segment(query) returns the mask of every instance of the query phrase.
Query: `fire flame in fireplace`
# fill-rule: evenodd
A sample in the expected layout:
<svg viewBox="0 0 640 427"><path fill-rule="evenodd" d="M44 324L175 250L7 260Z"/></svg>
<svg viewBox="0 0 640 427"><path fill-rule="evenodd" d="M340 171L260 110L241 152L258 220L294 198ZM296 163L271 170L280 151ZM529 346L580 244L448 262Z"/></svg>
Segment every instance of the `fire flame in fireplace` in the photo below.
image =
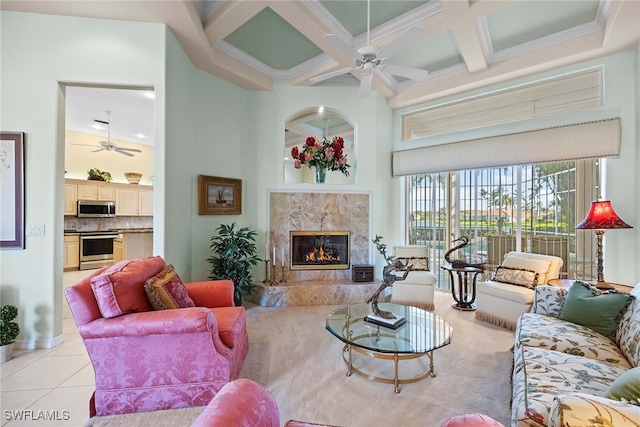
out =
<svg viewBox="0 0 640 427"><path fill-rule="evenodd" d="M325 261L323 262L332 261L330 262L336 261L340 261L340 256L334 256L324 251L324 247L320 245L320 248L316 248L305 256L305 261L310 262Z"/></svg>

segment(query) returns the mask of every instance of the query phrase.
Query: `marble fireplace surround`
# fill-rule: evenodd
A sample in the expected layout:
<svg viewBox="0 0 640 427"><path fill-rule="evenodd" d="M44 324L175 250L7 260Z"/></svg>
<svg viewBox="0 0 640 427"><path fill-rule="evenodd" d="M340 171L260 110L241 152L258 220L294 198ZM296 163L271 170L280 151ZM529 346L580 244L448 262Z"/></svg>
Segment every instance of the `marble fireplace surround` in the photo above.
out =
<svg viewBox="0 0 640 427"><path fill-rule="evenodd" d="M378 288L380 282L364 283L356 283L351 280L351 269L331 269L291 270L289 257L290 231L350 231L350 266L361 264L370 264L370 237L372 197L370 193L360 192L286 192L272 191L269 195L269 211L270 215L269 236L269 248L276 247L276 281L282 281L281 252L285 255L284 281L278 284L258 283L257 290L251 301L264 306L307 305L335 304L363 302Z"/></svg>
<svg viewBox="0 0 640 427"><path fill-rule="evenodd" d="M270 192L270 228L269 235L270 247L275 247L277 256L280 257L280 248L284 249L286 267L290 266L289 259L290 231L350 231L351 258L350 265L369 264L370 195L366 193L277 192ZM285 277L288 282L310 280L333 280L338 279L351 280L351 269L292 270L285 268ZM280 258L275 265L280 266Z"/></svg>

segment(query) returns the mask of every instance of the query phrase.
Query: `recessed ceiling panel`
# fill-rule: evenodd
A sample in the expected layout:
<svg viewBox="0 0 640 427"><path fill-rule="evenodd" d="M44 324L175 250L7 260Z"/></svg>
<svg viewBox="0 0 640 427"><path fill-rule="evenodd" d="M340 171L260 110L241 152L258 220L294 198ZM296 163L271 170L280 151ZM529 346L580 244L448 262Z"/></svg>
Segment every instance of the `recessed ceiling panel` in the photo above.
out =
<svg viewBox="0 0 640 427"><path fill-rule="evenodd" d="M449 32L443 32L407 48L385 60L385 63L406 66L423 69L432 72L447 68L462 63L463 61Z"/></svg>
<svg viewBox="0 0 640 427"><path fill-rule="evenodd" d="M599 0L551 1L528 0L521 0L487 15L487 22L495 52L527 42L594 21L598 8Z"/></svg>
<svg viewBox="0 0 640 427"><path fill-rule="evenodd" d="M275 70L288 70L322 53L320 49L270 8L265 8L251 19L223 40Z"/></svg>
<svg viewBox="0 0 640 427"><path fill-rule="evenodd" d="M367 32L367 0L321 0L320 2L353 37ZM387 0L372 0L370 10L370 27L374 28L388 21L398 17L428 2L429 1Z"/></svg>

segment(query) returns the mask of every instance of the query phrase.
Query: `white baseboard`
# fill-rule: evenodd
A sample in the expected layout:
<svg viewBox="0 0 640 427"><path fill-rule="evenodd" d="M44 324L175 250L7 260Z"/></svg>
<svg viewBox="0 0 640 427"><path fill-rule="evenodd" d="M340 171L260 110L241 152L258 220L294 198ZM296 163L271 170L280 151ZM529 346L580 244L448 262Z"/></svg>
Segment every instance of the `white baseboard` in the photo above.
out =
<svg viewBox="0 0 640 427"><path fill-rule="evenodd" d="M41 338L33 340L16 340L14 348L19 349L30 350L44 348L53 348L60 345L64 343L64 335L62 334L55 337L47 338Z"/></svg>

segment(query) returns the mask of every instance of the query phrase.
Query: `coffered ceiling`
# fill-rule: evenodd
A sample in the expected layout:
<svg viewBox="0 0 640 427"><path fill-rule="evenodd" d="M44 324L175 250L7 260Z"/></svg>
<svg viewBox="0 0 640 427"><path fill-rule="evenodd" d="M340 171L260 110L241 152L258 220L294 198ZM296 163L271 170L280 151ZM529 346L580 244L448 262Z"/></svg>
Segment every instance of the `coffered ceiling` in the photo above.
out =
<svg viewBox="0 0 640 427"><path fill-rule="evenodd" d="M392 109L401 108L551 69L631 49L640 41L640 1L630 0L371 0L370 7L370 45L384 47L412 27L421 28L421 34L415 41L386 59L384 63L428 70L427 77L419 81L393 76L385 77L374 73L373 89L383 93ZM198 0L142 1L134 0L56 1L2 0L0 7L7 10L137 21L166 23L172 30L195 66L241 87L252 90L271 90L274 79L283 79L296 86L312 86L311 78L354 66L353 58L323 36L333 34L352 49L367 45L367 0ZM357 70L315 84L320 85L358 85L363 70Z"/></svg>

